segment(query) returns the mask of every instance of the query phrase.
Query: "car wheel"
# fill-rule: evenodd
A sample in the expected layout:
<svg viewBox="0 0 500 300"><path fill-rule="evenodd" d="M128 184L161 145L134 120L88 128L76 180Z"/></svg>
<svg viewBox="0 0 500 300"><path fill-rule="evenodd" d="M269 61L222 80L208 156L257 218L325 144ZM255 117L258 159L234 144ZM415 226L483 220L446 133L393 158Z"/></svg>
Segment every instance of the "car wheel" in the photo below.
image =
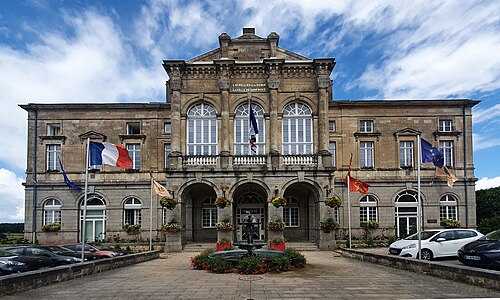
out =
<svg viewBox="0 0 500 300"><path fill-rule="evenodd" d="M433 255L432 251L431 251L427 249L422 249L421 252L421 256L423 260L431 260L433 259Z"/></svg>

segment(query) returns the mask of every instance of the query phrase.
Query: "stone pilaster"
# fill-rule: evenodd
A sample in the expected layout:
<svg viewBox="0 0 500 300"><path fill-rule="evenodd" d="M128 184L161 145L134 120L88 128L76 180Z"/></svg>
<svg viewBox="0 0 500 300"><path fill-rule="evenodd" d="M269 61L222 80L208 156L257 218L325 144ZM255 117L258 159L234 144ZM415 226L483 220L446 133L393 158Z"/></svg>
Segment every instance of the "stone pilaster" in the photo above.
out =
<svg viewBox="0 0 500 300"><path fill-rule="evenodd" d="M220 78L218 82L221 93L220 100L221 98L221 126L220 131L221 149L220 154L221 164L221 168L227 169L230 164L230 129L229 106L230 96L229 91L230 83L230 79L226 78Z"/></svg>

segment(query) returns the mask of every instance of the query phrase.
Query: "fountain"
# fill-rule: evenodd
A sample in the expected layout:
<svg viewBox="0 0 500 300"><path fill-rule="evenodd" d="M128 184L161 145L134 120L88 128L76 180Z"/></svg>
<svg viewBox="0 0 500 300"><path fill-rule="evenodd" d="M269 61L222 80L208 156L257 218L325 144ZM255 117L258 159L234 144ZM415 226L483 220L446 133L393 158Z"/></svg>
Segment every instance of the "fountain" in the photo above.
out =
<svg viewBox="0 0 500 300"><path fill-rule="evenodd" d="M244 257L257 257L261 258L265 260L271 260L275 258L286 254L286 251L270 250L260 249L267 244L263 242L254 242L253 240L256 233L261 222L258 222L250 213L242 224L243 236L246 236L246 241L232 244L240 249L238 250L234 250L218 251L213 253L209 255L209 257L222 256L227 260L236 262L240 260Z"/></svg>

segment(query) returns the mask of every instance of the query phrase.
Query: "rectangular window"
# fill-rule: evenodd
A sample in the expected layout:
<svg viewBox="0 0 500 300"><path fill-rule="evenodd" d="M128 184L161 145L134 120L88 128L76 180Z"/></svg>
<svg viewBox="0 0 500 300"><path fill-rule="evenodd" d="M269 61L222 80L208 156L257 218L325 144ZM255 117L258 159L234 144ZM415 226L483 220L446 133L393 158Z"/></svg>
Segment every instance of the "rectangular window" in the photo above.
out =
<svg viewBox="0 0 500 300"><path fill-rule="evenodd" d="M360 127L359 129L360 133L373 133L373 120L360 120Z"/></svg>
<svg viewBox="0 0 500 300"><path fill-rule="evenodd" d="M217 223L217 208L215 207L213 208L203 208L202 211L202 227L205 228L215 228L215 224Z"/></svg>
<svg viewBox="0 0 500 300"><path fill-rule="evenodd" d="M141 166L141 145L139 144L128 144L127 143L126 148L128 151L129 155L132 160L132 169L134 169L139 170Z"/></svg>
<svg viewBox="0 0 500 300"><path fill-rule="evenodd" d="M61 128L60 124L47 124L47 136L59 136L61 133Z"/></svg>
<svg viewBox="0 0 500 300"><path fill-rule="evenodd" d="M299 227L299 207L284 207L283 210L283 220L285 224L286 227Z"/></svg>
<svg viewBox="0 0 500 300"><path fill-rule="evenodd" d="M440 148L439 150L443 156L444 158L444 165L447 166L453 166L453 158L454 160L453 153L453 141L440 141L439 144Z"/></svg>
<svg viewBox="0 0 500 300"><path fill-rule="evenodd" d="M456 207L457 206L441 206L440 209L440 221L442 221L446 219L457 220Z"/></svg>
<svg viewBox="0 0 500 300"><path fill-rule="evenodd" d="M60 166L58 162L58 157L60 157L61 153L61 145L53 144L51 144L46 146L46 154L47 170L50 171L54 170L58 171L60 170Z"/></svg>
<svg viewBox="0 0 500 300"><path fill-rule="evenodd" d="M373 168L374 166L374 143L372 142L360 142L360 168Z"/></svg>
<svg viewBox="0 0 500 300"><path fill-rule="evenodd" d="M329 132L335 132L336 130L336 125L335 121L329 121Z"/></svg>
<svg viewBox="0 0 500 300"><path fill-rule="evenodd" d="M51 223L61 223L61 211L59 210L47 210L43 212L45 213L44 220L44 225Z"/></svg>
<svg viewBox="0 0 500 300"><path fill-rule="evenodd" d="M125 213L124 219L124 223L127 224L133 225L137 224L141 224L141 209L127 209L123 212Z"/></svg>
<svg viewBox="0 0 500 300"><path fill-rule="evenodd" d="M330 142L329 145L329 150L331 154L332 166L335 167L336 165L336 142Z"/></svg>
<svg viewBox="0 0 500 300"><path fill-rule="evenodd" d="M140 134L140 123L138 122L130 122L132 123L127 123L127 134L129 135Z"/></svg>
<svg viewBox="0 0 500 300"><path fill-rule="evenodd" d="M452 132L453 130L453 124L452 120L448 119L441 119L443 120L439 120L439 126L438 130L441 132Z"/></svg>
<svg viewBox="0 0 500 300"><path fill-rule="evenodd" d="M169 143L165 143L164 146L164 159L165 163L164 167L167 168L168 168L169 164L169 158L171 151L171 145Z"/></svg>
<svg viewBox="0 0 500 300"><path fill-rule="evenodd" d="M360 222L375 221L377 221L377 207L373 206L363 206L361 207L360 208Z"/></svg>
<svg viewBox="0 0 500 300"><path fill-rule="evenodd" d="M412 167L413 165L413 142L407 141L401 141L400 144L400 167Z"/></svg>
<svg viewBox="0 0 500 300"><path fill-rule="evenodd" d="M164 125L164 133L166 134L170 134L171 132L171 122L165 122Z"/></svg>

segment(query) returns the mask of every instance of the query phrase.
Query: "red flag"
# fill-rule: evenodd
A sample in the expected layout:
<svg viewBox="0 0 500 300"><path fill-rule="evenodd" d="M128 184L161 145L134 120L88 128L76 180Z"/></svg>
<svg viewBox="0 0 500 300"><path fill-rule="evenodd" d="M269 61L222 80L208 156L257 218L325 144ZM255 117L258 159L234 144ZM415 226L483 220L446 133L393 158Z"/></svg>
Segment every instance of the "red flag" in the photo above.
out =
<svg viewBox="0 0 500 300"><path fill-rule="evenodd" d="M351 177L350 172L351 172L352 156L352 152L351 154L349 168L348 174L347 175L344 181L347 185L347 179L349 178L350 193L351 192L358 192L362 194L368 194L368 190L370 186L369 184L358 179Z"/></svg>

